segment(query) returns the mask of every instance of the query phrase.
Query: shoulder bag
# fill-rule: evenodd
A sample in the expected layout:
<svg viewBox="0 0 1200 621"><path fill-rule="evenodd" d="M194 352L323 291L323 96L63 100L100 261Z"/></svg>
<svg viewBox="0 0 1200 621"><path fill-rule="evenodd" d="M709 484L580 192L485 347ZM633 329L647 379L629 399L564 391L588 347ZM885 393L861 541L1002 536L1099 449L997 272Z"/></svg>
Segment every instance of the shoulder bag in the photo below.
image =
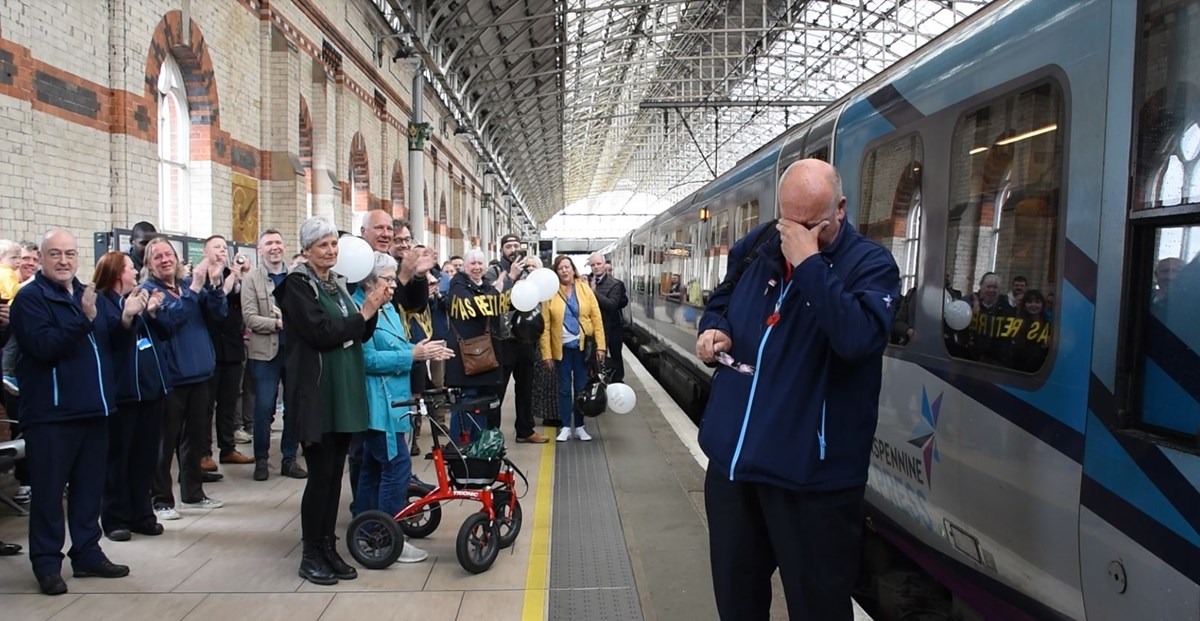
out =
<svg viewBox="0 0 1200 621"><path fill-rule="evenodd" d="M463 340L451 321L451 328L459 345L465 375L470 376L482 374L500 367L495 353L489 324L483 335Z"/></svg>

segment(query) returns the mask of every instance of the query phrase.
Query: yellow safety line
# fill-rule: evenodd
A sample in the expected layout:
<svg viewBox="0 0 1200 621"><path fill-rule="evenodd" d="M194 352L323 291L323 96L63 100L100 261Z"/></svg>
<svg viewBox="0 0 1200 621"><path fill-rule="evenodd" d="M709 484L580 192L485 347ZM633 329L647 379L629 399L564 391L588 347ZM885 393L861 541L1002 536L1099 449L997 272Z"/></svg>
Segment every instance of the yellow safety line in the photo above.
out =
<svg viewBox="0 0 1200 621"><path fill-rule="evenodd" d="M543 445L539 469L531 537L530 551L525 588L522 621L543 621L545 617L545 605L548 583L548 571L550 564L550 539L552 528L551 515L552 511L555 443L553 436L549 442Z"/></svg>

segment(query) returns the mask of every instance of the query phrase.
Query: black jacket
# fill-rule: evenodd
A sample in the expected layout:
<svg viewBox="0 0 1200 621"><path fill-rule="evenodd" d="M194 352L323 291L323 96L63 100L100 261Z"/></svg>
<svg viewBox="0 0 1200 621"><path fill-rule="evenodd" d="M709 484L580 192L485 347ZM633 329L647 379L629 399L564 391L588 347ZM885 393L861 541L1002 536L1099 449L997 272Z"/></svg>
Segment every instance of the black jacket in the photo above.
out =
<svg viewBox="0 0 1200 621"><path fill-rule="evenodd" d="M606 275L599 279L598 283L593 280L592 288L601 310L605 335L609 349L620 347L620 336L622 332L622 321L621 312L629 303L624 283L611 275Z"/></svg>
<svg viewBox="0 0 1200 621"><path fill-rule="evenodd" d="M227 313L224 317L206 316L207 326L213 345L217 363L243 362L245 358L244 324L242 315L241 288L240 282L231 292L226 295L227 305ZM229 268L225 268L222 278L227 278L231 272Z"/></svg>
<svg viewBox="0 0 1200 621"><path fill-rule="evenodd" d="M295 425L294 439L303 444L320 443L323 430L322 399L320 395L321 352L341 347L347 341L355 339L365 342L372 337L378 315L365 322L357 307L351 307L348 317L335 317L325 314L319 301L318 284L310 269L306 267L292 271L275 291L283 317L284 334L286 342L284 365L286 376L284 402L289 416ZM345 278L336 276L340 287L345 288Z"/></svg>
<svg viewBox="0 0 1200 621"><path fill-rule="evenodd" d="M455 387L491 386L500 384L504 379L500 368L482 374L467 376L463 368L460 340L467 340L484 334L490 329L492 336L493 347L498 361L502 361L504 353L498 335L505 313L511 310L507 295L501 296L491 284L474 284L465 272L459 272L451 282L448 301L450 330L448 344L455 350L455 357L446 361L445 385Z"/></svg>

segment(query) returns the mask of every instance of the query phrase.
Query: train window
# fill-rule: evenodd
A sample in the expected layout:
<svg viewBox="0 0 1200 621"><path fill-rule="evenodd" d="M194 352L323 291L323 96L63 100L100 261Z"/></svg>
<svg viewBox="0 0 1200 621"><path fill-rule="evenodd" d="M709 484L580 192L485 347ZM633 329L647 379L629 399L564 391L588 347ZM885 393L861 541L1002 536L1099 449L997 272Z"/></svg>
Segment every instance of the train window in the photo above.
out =
<svg viewBox="0 0 1200 621"><path fill-rule="evenodd" d="M1200 203L1200 57L1195 52L1194 35L1200 27L1200 6L1190 0L1160 0L1143 3L1138 66L1138 103L1133 136L1135 140L1133 205L1134 211L1153 210L1139 215L1152 215L1163 208Z"/></svg>
<svg viewBox="0 0 1200 621"><path fill-rule="evenodd" d="M1191 436L1200 431L1200 324L1193 318L1200 303L1200 224L1182 226L1140 227L1140 246L1149 250L1134 266L1145 286L1132 289L1138 297L1133 306L1140 319L1139 347L1135 347L1137 384L1140 388L1139 409L1142 424Z"/></svg>
<svg viewBox="0 0 1200 621"><path fill-rule="evenodd" d="M949 355L1024 372L1036 372L1043 366L1052 343L1054 298L1059 276L1056 271L1063 146L1063 109L1060 89L1055 82L1045 82L1001 96L959 119L952 138L950 204L948 212L943 317L944 339Z"/></svg>
<svg viewBox="0 0 1200 621"><path fill-rule="evenodd" d="M739 205L737 209L738 219L738 237L739 239L749 233L759 222L759 203L757 199L754 199L749 202Z"/></svg>
<svg viewBox="0 0 1200 621"><path fill-rule="evenodd" d="M913 336L920 241L922 145L919 136L911 135L882 145L868 153L864 159L862 189L858 219L859 230L891 251L901 269L901 291L903 295L896 307L891 343L906 346Z"/></svg>

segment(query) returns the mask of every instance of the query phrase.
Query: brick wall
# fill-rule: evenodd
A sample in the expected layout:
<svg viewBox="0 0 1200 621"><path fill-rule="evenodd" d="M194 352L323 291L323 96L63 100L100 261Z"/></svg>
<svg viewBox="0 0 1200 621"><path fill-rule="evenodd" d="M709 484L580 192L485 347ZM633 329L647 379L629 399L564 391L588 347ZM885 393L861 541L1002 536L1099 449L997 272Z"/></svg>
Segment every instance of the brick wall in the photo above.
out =
<svg viewBox="0 0 1200 621"><path fill-rule="evenodd" d="M352 139L359 134L366 163L366 204L402 215L414 201L405 188L397 193L395 179L408 179L407 125L410 121L412 66L404 63L374 64L373 41L379 30L368 0L119 0L49 3L38 0L9 0L0 7L0 238L35 238L50 226L64 226L80 237L81 277L91 273L91 234L143 220L159 223L158 105L157 80L167 54L179 64L186 86L191 125L188 205L182 232L198 236L234 233L233 188L235 174L257 181L258 228L279 227L293 251L297 230L307 214L310 192L314 215L330 216L340 228L349 229L352 219L349 202ZM427 96L424 121L434 125L435 135L425 152L425 186L449 192L451 171L466 190L465 208L479 210L478 157L467 143L440 129L447 110ZM457 209L441 234L461 252L468 211ZM303 98L312 133L301 140L300 119ZM426 214L437 213L427 200Z"/></svg>

